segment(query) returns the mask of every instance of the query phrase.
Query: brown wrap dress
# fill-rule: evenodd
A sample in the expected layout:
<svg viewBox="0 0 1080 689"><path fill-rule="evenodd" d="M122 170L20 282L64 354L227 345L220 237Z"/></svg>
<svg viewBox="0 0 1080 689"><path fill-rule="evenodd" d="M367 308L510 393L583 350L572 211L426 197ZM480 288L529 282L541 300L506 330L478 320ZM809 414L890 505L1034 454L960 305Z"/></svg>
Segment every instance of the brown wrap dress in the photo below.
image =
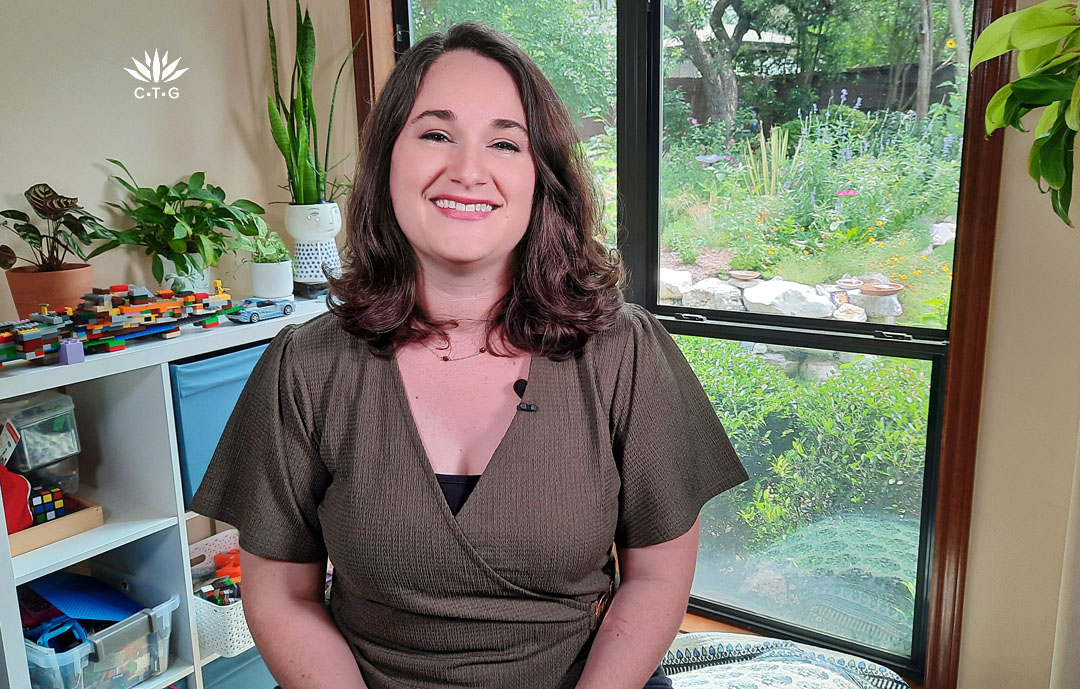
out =
<svg viewBox="0 0 1080 689"><path fill-rule="evenodd" d="M336 564L330 607L370 689L444 689L451 687L556 689L576 686L614 578L612 544L629 549L667 541L687 532L705 501L748 478L707 398L674 341L652 315L636 305L623 306L616 327L593 337L578 357L559 362L534 356L523 401L538 409L517 412L473 492L456 517L450 511L416 430L395 359L376 357L328 314L282 331L264 353L237 404L193 504L195 511L237 526L242 548L263 557L297 562L330 559Z"/></svg>

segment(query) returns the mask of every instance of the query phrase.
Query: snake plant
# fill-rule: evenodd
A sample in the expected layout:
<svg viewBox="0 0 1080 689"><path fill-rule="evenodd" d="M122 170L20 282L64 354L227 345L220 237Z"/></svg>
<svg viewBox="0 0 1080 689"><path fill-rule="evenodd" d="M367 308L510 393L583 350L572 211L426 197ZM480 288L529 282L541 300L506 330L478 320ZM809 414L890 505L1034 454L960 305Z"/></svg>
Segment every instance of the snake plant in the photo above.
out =
<svg viewBox="0 0 1080 689"><path fill-rule="evenodd" d="M312 84L316 53L315 33L309 13L304 9L302 16L299 0L296 1L296 21L297 25L296 46L288 101L282 97L279 85L279 73L276 41L269 0L266 4L270 56L274 90L274 94L268 97L268 111L272 136L286 163L292 204L312 204L327 201L327 171L329 167L329 143L338 86L344 69L363 37L358 38L342 63L335 80L328 118L323 159L320 158L317 118L312 93Z"/></svg>

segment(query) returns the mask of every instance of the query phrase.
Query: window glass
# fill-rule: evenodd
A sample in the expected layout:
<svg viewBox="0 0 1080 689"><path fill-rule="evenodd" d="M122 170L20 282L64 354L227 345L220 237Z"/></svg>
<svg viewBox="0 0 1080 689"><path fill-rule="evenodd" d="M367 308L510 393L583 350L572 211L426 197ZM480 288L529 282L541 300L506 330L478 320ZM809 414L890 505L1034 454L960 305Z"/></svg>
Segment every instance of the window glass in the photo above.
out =
<svg viewBox="0 0 1080 689"><path fill-rule="evenodd" d="M950 295L966 89L967 35L956 36L950 26L970 26L972 0L838 0L834 2L783 2L728 3L715 0L675 0L664 3L662 176L659 304L944 328ZM920 39L924 4L930 29L926 44Z"/></svg>
<svg viewBox="0 0 1080 689"><path fill-rule="evenodd" d="M931 363L927 361L678 335L677 342L698 375L750 476L749 481L711 500L702 511L701 544L692 594L732 607L897 654L911 653L918 566Z"/></svg>

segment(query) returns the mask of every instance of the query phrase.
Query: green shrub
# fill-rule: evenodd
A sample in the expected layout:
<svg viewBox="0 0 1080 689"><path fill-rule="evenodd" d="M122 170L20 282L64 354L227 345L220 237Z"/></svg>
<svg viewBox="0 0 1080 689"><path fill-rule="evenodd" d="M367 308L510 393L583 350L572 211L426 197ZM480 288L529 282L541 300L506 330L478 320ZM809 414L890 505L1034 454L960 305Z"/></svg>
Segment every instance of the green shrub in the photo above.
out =
<svg viewBox="0 0 1080 689"><path fill-rule="evenodd" d="M748 547L755 548L826 516L852 512L893 513L899 518L917 518L921 507L930 367L927 362L856 356L852 363L840 364L839 374L822 381L795 379L738 343L685 336L675 338L700 380L739 455L751 476L751 480L709 502L702 514L707 534L717 536L704 547L716 547L734 537Z"/></svg>

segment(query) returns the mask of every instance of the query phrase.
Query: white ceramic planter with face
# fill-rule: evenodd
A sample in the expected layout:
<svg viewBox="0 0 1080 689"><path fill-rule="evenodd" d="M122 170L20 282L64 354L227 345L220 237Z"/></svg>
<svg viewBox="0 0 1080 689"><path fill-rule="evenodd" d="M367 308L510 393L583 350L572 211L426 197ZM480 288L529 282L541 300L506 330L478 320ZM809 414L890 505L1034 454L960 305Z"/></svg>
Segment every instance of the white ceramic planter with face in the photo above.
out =
<svg viewBox="0 0 1080 689"><path fill-rule="evenodd" d="M317 204L291 205L286 209L285 222L286 231L296 240L294 279L298 282L313 284L322 284L326 282L322 269L325 263L332 272L341 270L340 258L334 238L340 230L342 224L340 208L335 201Z"/></svg>
<svg viewBox="0 0 1080 689"><path fill-rule="evenodd" d="M253 294L257 297L269 299L288 297L292 296L293 290L293 261L285 261L276 263L251 263L251 278Z"/></svg>

